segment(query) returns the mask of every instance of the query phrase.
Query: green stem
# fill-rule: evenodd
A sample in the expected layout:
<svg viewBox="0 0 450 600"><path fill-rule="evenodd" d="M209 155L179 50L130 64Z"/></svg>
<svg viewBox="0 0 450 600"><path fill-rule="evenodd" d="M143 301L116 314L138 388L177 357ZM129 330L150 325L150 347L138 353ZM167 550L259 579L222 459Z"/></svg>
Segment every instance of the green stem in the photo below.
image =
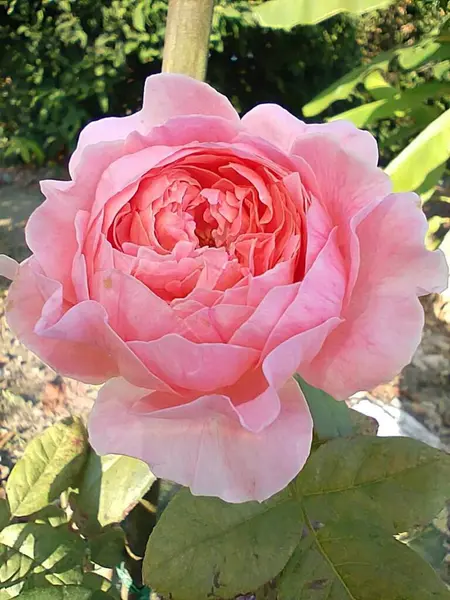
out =
<svg viewBox="0 0 450 600"><path fill-rule="evenodd" d="M212 19L214 0L169 0L169 4L163 58L163 72L180 73L202 80L205 78L208 58L209 40Z"/></svg>

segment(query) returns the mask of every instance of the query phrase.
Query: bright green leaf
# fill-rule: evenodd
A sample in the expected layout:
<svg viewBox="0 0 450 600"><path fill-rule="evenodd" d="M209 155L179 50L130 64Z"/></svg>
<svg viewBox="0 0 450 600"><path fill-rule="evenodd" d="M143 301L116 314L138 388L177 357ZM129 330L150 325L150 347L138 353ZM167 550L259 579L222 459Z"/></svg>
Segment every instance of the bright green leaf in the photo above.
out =
<svg viewBox="0 0 450 600"><path fill-rule="evenodd" d="M50 588L29 590L19 595L19 600L90 600L92 594L91 590L78 586L63 586L59 587L54 587Z"/></svg>
<svg viewBox="0 0 450 600"><path fill-rule="evenodd" d="M279 600L285 600L380 600L450 600L450 594L446 587L429 565L405 545L386 535L368 523L353 521L337 523L317 529L312 524L308 524L307 533L281 575L279 582Z"/></svg>
<svg viewBox="0 0 450 600"><path fill-rule="evenodd" d="M11 511L14 516L25 516L40 510L54 500L74 482L85 462L87 453L87 437L85 428L81 420L77 418L71 418L60 422L46 430L39 436L33 439L28 445L23 456L14 467L7 482L6 489Z"/></svg>
<svg viewBox="0 0 450 600"><path fill-rule="evenodd" d="M388 6L392 0L321 0L321 2L313 2L310 0L270 0L254 7L253 11L261 25L269 27L289 29L297 25L304 24L315 24L341 12L349 12L359 14L368 11Z"/></svg>
<svg viewBox="0 0 450 600"><path fill-rule="evenodd" d="M85 550L83 541L75 534L68 530L56 529L46 524L28 523L10 525L0 532L0 586L5 587L17 584L34 573L43 574L50 583L57 585L63 585L68 582L73 583L75 571L79 581L81 577L81 565Z"/></svg>
<svg viewBox="0 0 450 600"><path fill-rule="evenodd" d="M373 70L387 71L390 62L395 55L397 51L389 51L378 55L369 65L364 65L353 70L342 77L328 87L307 104L303 106L302 110L304 117L311 117L320 113L333 103L339 100L346 100L354 91L357 85L365 80L365 79Z"/></svg>
<svg viewBox="0 0 450 600"><path fill-rule="evenodd" d="M9 507L7 500L0 498L0 530L4 528L8 523L11 517Z"/></svg>
<svg viewBox="0 0 450 600"><path fill-rule="evenodd" d="M91 559L93 562L101 566L113 568L120 564L124 557L124 549L125 545L124 532L121 527L113 525L106 529L103 533L93 537L90 541Z"/></svg>
<svg viewBox="0 0 450 600"><path fill-rule="evenodd" d="M306 510L312 519L325 522L332 518L363 510L378 518L391 532L403 532L428 523L441 510L450 494L450 456L419 441L401 437L383 438L365 436L351 439L338 438L322 445L310 457L294 484Z"/></svg>
<svg viewBox="0 0 450 600"><path fill-rule="evenodd" d="M150 471L147 465L141 461L130 457L115 455L98 456L91 451L79 488L79 494L71 494L71 503L74 509L76 522L84 529L97 530L101 527L114 523L120 523L147 491L155 480L155 476Z"/></svg>
<svg viewBox="0 0 450 600"><path fill-rule="evenodd" d="M143 32L146 30L145 23L145 2L139 2L135 7L132 14L132 20L134 28L138 31Z"/></svg>
<svg viewBox="0 0 450 600"><path fill-rule="evenodd" d="M242 592L256 589L279 573L293 552L303 528L303 520L297 504L292 498L288 490L263 503L228 504L216 498L193 497L188 490L182 490L168 505L150 537L144 560L143 572L145 583L160 593L171 593L175 600L208 600L212 597L230 598Z"/></svg>
<svg viewBox="0 0 450 600"><path fill-rule="evenodd" d="M379 69L374 71L370 72L364 80L364 87L371 95L375 100L383 100L390 99L396 96L398 90L388 83L385 78L383 74Z"/></svg>
<svg viewBox="0 0 450 600"><path fill-rule="evenodd" d="M426 63L431 61L436 62L444 61L450 58L450 44L447 43L443 44L437 41L436 42L434 37L426 41L404 49L399 54L399 63L401 67L407 70L411 70L416 69Z"/></svg>
<svg viewBox="0 0 450 600"><path fill-rule="evenodd" d="M385 171L392 179L395 192L409 191L418 189L423 183L429 174L434 171L441 165L447 161L450 156L450 108L434 121L424 130L387 166ZM438 179L434 182L437 184Z"/></svg>
<svg viewBox="0 0 450 600"><path fill-rule="evenodd" d="M352 121L357 127L362 128L366 127L375 123L382 119L391 118L395 118L395 113L399 111L408 112L420 106L430 98L439 98L450 90L450 85L445 83L437 82L428 82L409 90L398 94L393 98L367 103L339 114L328 120L333 121L343 119Z"/></svg>

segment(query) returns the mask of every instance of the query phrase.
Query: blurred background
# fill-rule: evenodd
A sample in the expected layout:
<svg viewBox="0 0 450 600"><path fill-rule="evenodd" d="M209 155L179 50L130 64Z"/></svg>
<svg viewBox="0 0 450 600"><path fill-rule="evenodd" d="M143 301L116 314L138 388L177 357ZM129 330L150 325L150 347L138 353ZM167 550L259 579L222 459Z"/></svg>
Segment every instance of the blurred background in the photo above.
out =
<svg viewBox="0 0 450 600"><path fill-rule="evenodd" d="M276 102L307 122L346 118L376 135L380 148L380 164L392 177L396 191L416 190L420 195L430 225L426 242L430 250L441 246L450 258L450 25L448 19L450 4L447 0L343 0L339 2L304 0L217 0L214 13L207 81L228 96L241 114L261 102ZM125 115L141 107L143 83L148 74L160 72L168 0L0 0L0 251L21 260L27 256L23 228L31 211L42 201L37 180L50 177L66 178L66 163L82 125L105 115ZM423 302L427 319L423 340L412 362L395 380L374 390L365 390L349 401L382 421L384 433L410 435L450 450L450 292L427 298ZM87 415L97 389L60 378L17 342L4 320L5 283L2 279L0 293L0 478L5 479L27 441L51 422L73 411ZM449 538L446 515L437 523L443 541L429 550L436 568L450 581L446 557ZM331 16L328 4L349 10ZM398 228L409 227L407 222L398 222Z"/></svg>

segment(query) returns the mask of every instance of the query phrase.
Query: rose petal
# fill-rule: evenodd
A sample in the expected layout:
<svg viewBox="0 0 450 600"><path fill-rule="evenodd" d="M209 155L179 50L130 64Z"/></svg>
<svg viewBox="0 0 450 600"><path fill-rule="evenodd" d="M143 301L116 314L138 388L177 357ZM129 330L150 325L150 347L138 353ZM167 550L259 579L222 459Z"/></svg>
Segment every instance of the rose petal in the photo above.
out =
<svg viewBox="0 0 450 600"><path fill-rule="evenodd" d="M145 84L143 107L143 119L152 127L165 123L170 118L186 115L207 115L220 117L239 124L239 116L227 98L207 84L180 74L161 73L148 77Z"/></svg>
<svg viewBox="0 0 450 600"><path fill-rule="evenodd" d="M299 386L291 379L279 392L281 411L277 419L259 433L251 433L243 425L238 413L228 398L220 395L203 396L187 404L143 414L133 414L132 406L148 394L148 390L133 387L122 379L114 379L103 387L91 415L89 425L90 439L96 452L126 454L147 461L155 475L169 479L190 487L194 494L220 497L227 502L263 501L286 486L302 468L309 454L312 437L312 422L308 407Z"/></svg>
<svg viewBox="0 0 450 600"><path fill-rule="evenodd" d="M183 338L176 334L170 334L152 342L131 342L127 345L132 349L153 375L168 383L171 387L203 392L212 391L222 387L233 385L248 370L254 366L258 359L258 352L252 349L226 344L197 344Z"/></svg>
<svg viewBox="0 0 450 600"><path fill-rule="evenodd" d="M427 226L426 220L415 200L415 194L391 194L358 226L357 233L360 244L360 269L350 303L342 315L345 320L328 338L319 354L311 365L304 365L299 373L311 384L321 388L337 398L344 398L361 389L369 390L381 382L390 380L409 362L420 341L424 317L417 295L424 290L438 290L445 287L447 268L440 252L431 253L425 250L423 241ZM399 227L398 223L407 223L407 227Z"/></svg>
<svg viewBox="0 0 450 600"><path fill-rule="evenodd" d="M6 255L0 254L0 275L10 280L13 280L17 274L19 267L19 263L13 259Z"/></svg>

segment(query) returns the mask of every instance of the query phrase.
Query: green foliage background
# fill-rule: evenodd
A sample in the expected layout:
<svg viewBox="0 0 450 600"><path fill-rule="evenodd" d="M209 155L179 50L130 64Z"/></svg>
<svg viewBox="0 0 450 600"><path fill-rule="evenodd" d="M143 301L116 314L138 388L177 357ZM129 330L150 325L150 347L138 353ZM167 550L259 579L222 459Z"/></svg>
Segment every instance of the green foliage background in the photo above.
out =
<svg viewBox="0 0 450 600"><path fill-rule="evenodd" d="M41 163L62 158L73 148L80 127L90 120L109 114L125 114L136 109L141 104L143 81L148 75L160 71L167 0L0 0L0 160ZM417 38L434 27L445 12L448 0L401 0L389 9L357 17L340 15L315 26L300 26L288 31L261 28L252 20L250 10L260 0L218 0L214 17L208 77L209 82L231 98L237 109L244 112L259 102L277 102L301 117L302 106L343 74L380 51ZM345 108L337 102L331 109L337 113ZM382 151L382 156L390 152L387 146Z"/></svg>

